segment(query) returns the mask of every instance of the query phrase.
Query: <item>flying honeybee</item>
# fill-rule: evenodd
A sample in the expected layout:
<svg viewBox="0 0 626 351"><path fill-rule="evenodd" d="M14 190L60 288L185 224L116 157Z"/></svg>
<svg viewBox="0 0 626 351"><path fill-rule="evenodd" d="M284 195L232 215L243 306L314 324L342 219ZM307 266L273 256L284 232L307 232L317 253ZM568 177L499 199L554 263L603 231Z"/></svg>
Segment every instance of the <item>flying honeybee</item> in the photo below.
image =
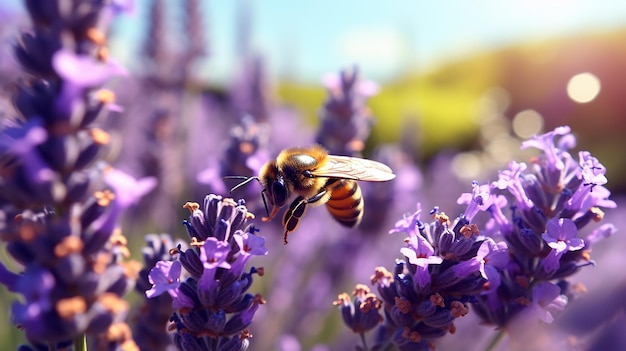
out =
<svg viewBox="0 0 626 351"><path fill-rule="evenodd" d="M308 205L320 205L325 204L327 209L334 219L344 226L352 228L358 225L362 219L364 206L362 194L357 181L387 181L396 177L389 167L379 162L353 157L330 155L322 146L316 145L308 148L291 148L283 150L275 160L267 162L261 169L258 177L252 177L237 186L233 190L253 179L259 180L264 189L262 194L267 192L269 203L274 207L262 221L272 220L292 196L297 195L284 214L282 222L284 230L284 243L287 244L288 233L295 231Z"/></svg>

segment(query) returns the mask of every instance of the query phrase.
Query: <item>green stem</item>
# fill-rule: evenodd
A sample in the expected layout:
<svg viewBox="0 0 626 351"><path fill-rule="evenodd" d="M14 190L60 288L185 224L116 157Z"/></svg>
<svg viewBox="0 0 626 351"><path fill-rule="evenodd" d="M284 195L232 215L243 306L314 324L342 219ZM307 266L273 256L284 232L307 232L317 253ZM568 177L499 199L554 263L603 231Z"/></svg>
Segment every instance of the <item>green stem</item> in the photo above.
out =
<svg viewBox="0 0 626 351"><path fill-rule="evenodd" d="M82 335L75 338L73 343L74 345L74 351L87 351L86 337L85 334Z"/></svg>
<svg viewBox="0 0 626 351"><path fill-rule="evenodd" d="M370 349L368 349L365 337L365 335L362 331L360 334L362 343L363 345L363 349L364 351L368 351Z"/></svg>
<svg viewBox="0 0 626 351"><path fill-rule="evenodd" d="M501 341L505 334L505 330L503 329L499 329L498 331L486 348L485 351L494 351L497 344Z"/></svg>

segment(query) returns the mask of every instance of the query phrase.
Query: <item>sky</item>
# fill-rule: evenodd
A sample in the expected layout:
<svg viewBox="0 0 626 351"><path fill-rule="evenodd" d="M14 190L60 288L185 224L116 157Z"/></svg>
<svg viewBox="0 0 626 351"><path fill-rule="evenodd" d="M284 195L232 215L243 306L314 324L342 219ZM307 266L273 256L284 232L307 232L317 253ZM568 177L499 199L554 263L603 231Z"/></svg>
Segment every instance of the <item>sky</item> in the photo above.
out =
<svg viewBox="0 0 626 351"><path fill-rule="evenodd" d="M241 35L241 18L248 18L251 51L261 54L271 75L309 81L318 81L324 75L357 65L366 76L379 81L393 78L409 70L425 70L446 62L482 51L537 39L550 38L590 31L605 31L626 27L626 1L622 0L422 0L310 0L292 1L270 0L200 0L205 20L204 24L211 54L210 59L198 68L198 75L219 82L226 82L236 73L238 58L236 39ZM113 54L130 67L136 64L135 57L143 39L150 0L136 0L135 13L116 22L117 36L112 44ZM169 12L167 21L175 42L181 28L180 0L164 0ZM3 4L17 10L21 6L17 0L8 0Z"/></svg>

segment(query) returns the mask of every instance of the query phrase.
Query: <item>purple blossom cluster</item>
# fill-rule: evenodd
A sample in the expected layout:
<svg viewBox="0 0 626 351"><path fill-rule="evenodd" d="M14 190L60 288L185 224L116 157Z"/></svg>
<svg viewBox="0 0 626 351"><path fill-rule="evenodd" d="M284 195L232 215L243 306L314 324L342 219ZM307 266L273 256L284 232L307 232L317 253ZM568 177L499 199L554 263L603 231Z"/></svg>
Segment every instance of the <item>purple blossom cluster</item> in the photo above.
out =
<svg viewBox="0 0 626 351"><path fill-rule="evenodd" d="M377 267L370 280L376 288L382 303L377 305L384 313L385 318L380 318L375 322L370 313L357 313L365 306L362 302L357 308L344 303L340 305L345 322L356 332L362 333L375 327L382 322L377 333L371 350L384 350L391 343L399 350L429 350L433 348L433 342L447 333L455 331L454 320L468 314L469 304L475 301L475 296L489 289L495 288L495 284L487 284L508 261L506 246L497 244L491 239L479 240L477 226L461 215L453 221L436 207L430 213L434 220L430 223L425 223L420 219L422 211L418 204L418 210L410 216L398 221L390 233L407 233L406 246L400 250L404 256L404 260L397 260L395 267L391 272L383 267ZM368 328L355 328L354 323L368 326ZM361 321L362 317L369 321ZM371 349L364 345L363 349Z"/></svg>
<svg viewBox="0 0 626 351"><path fill-rule="evenodd" d="M560 127L523 143L522 148L535 147L542 153L534 159L529 170L526 164L512 162L507 170L501 171L498 180L486 185L473 184L473 192L460 195L457 203L467 205L466 210L453 221L436 207L430 211L434 221L426 224L420 219L421 211L420 204L414 214L397 222L391 233L407 233L406 246L400 250L404 260L397 260L392 272L378 266L371 280L381 298L371 293L365 285L356 286L354 306L347 294L341 294L335 304L340 306L345 324L362 337L364 350L385 350L391 343L399 350L432 350L436 339L456 331L454 320L469 313L470 304L484 323L506 330L516 323L527 324L535 320L552 323L556 312L561 312L582 287L570 284L566 279L584 267L593 264L589 251L596 242L613 234L616 229L612 224L604 224L587 232L584 236L580 233L592 222L600 222L604 216L601 208L613 208L617 206L609 197L610 193L603 185L607 182L604 166L587 151L580 152L577 161L568 151L576 142L568 127ZM366 346L364 333L379 326L372 348ZM482 227L473 222L482 210L491 216ZM501 194L500 190L507 190L512 200ZM508 208L511 217L504 215Z"/></svg>
<svg viewBox="0 0 626 351"><path fill-rule="evenodd" d="M100 88L108 79L127 72L110 57L105 34L112 17L120 11L119 3L100 1L76 1L70 8L65 1L25 1L32 28L23 32L14 47L15 56L26 74L16 89L14 103L18 115L6 122L0 134L0 209L2 216L0 236L19 273L13 272L0 263L0 282L21 298L12 304L11 321L22 330L34 349L58 350L67 349L68 345L80 345L84 335L91 336L87 341L94 349L133 348L134 344L125 320L129 303L122 298L133 286L138 270L137 264L125 261L129 256L126 239L117 227L117 220L122 209L133 203L129 194L115 193L119 178L103 161L111 136L97 125L108 111L118 111L113 92ZM32 349L23 345L22 350Z"/></svg>
<svg viewBox="0 0 626 351"><path fill-rule="evenodd" d="M174 333L173 341L177 348L184 351L221 350L243 351L247 350L249 343L248 339L252 337L248 329L259 306L265 302L261 295L247 292L253 282L253 274L263 275L263 269L253 267L246 271L246 265L251 256L266 255L265 239L255 234L256 228L247 222L253 215L247 211L243 201L237 202L231 199L212 194L206 196L202 207L197 203L188 203L184 205L191 213L189 220L184 223L191 241L188 249L184 250L180 245L170 253L177 257L173 260L158 261L150 271L148 278L153 287L145 292L148 298L160 297L166 291L171 298L175 310L170 319ZM186 278L181 275L183 267Z"/></svg>
<svg viewBox="0 0 626 351"><path fill-rule="evenodd" d="M548 324L554 320L553 313L562 310L580 287L573 288L565 279L579 271L582 267L594 264L590 254L592 246L599 241L613 234L617 229L610 223L603 224L593 229L588 229L590 223L603 221L604 213L602 208L616 208L616 203L609 199L610 193L604 186L607 182L605 167L587 151L580 151L576 159L568 150L575 146L575 138L568 127L559 127L554 130L524 142L522 148L536 148L542 152L530 164L511 162L508 169L501 171L497 180L487 185L474 185L473 194L464 194L458 201L469 204L465 216L471 218L479 211L486 211L491 215L482 234L503 241L509 249L511 260L499 273L498 288L482 295L474 308L484 321L502 327L509 325L519 313L527 311ZM510 218L504 214L508 207ZM500 194L503 189L509 198Z"/></svg>
<svg viewBox="0 0 626 351"><path fill-rule="evenodd" d="M319 114L320 124L316 138L316 142L326 148L332 154L337 155L356 156L360 154L365 145L365 141L370 134L373 118L370 111L366 106L366 100L378 90L377 86L373 83L360 79L358 70L356 66L352 71L342 71L338 77L329 76L325 79L329 95Z"/></svg>

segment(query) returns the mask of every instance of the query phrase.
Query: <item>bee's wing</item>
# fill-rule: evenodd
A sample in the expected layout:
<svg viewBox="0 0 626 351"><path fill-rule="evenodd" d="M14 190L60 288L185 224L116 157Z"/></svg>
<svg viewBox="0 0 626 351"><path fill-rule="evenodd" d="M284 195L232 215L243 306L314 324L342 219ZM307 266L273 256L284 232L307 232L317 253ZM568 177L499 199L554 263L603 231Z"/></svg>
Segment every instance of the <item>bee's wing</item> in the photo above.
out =
<svg viewBox="0 0 626 351"><path fill-rule="evenodd" d="M386 181L396 178L392 170L386 165L376 161L352 157L331 155L328 155L323 163L317 168L309 172L314 176L319 177L350 179L364 181Z"/></svg>

